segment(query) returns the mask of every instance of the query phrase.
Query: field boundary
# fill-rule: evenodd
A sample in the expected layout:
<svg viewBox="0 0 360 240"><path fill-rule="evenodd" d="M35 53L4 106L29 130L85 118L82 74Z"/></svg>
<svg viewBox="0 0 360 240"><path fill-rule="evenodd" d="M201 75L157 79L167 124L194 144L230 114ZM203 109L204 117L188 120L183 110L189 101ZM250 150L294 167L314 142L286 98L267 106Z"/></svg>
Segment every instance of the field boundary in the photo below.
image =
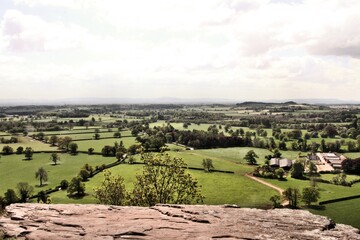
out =
<svg viewBox="0 0 360 240"><path fill-rule="evenodd" d="M352 196L346 197L341 198L333 199L319 202L319 205L323 205L333 203L344 201L355 199L360 198L360 195L356 195Z"/></svg>

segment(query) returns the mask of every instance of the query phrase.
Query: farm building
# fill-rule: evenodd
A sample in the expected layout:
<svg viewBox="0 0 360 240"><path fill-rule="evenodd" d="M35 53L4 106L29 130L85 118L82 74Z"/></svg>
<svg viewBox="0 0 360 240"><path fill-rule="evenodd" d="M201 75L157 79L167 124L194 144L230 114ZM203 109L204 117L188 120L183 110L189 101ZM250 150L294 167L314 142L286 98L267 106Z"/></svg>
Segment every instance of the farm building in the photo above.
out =
<svg viewBox="0 0 360 240"><path fill-rule="evenodd" d="M318 156L318 161L323 165L329 165L334 169L341 169L342 167L342 162L347 158L343 155L342 155L334 153L316 153L317 158Z"/></svg>
<svg viewBox="0 0 360 240"><path fill-rule="evenodd" d="M290 169L292 167L293 161L285 158L271 158L270 161L269 165L272 167L278 167L286 169Z"/></svg>

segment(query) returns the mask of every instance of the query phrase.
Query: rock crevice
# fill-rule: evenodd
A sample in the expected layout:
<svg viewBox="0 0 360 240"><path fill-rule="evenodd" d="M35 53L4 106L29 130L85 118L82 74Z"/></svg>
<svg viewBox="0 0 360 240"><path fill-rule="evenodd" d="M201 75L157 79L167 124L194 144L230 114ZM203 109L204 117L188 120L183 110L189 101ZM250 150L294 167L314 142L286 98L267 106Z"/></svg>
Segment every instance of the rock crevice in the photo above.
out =
<svg viewBox="0 0 360 240"><path fill-rule="evenodd" d="M0 217L0 238L37 239L121 239L125 238L136 239L272 239L360 239L359 230L347 225L337 224L325 217L311 214L307 211L284 209L266 210L220 206L194 205L157 205L151 208L139 207L124 207L97 205L69 205L21 204L14 204L7 207L5 216Z"/></svg>

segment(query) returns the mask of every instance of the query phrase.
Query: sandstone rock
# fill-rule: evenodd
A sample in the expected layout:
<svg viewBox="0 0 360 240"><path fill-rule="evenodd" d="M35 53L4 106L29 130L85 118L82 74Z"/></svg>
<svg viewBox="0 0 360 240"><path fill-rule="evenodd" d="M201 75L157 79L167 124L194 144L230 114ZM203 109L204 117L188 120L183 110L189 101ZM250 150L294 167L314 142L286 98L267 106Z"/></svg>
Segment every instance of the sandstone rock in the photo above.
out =
<svg viewBox="0 0 360 240"><path fill-rule="evenodd" d="M333 225L330 220L325 217L314 215L307 211L283 209L267 210L240 208L225 206L188 205L158 205L152 208L138 207L124 207L97 205L56 205L34 204L14 204L6 208L7 215L0 218L0 230L5 238L32 239L168 239L307 239L360 239L359 230L347 225L339 224Z"/></svg>

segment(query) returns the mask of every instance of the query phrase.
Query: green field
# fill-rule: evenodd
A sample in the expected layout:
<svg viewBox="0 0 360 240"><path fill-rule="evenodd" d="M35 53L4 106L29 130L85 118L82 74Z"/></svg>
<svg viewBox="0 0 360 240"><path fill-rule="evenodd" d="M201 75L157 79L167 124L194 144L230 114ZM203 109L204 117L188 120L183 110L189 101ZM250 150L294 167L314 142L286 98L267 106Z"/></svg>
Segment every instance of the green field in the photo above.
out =
<svg viewBox="0 0 360 240"><path fill-rule="evenodd" d="M348 200L329 204L323 205L325 208L324 210L310 209L308 210L311 212L315 214L321 215L329 217L335 221L337 223L339 223L348 224L360 229L360 218L358 213L360 212L360 199L354 199L352 200Z"/></svg>
<svg viewBox="0 0 360 240"><path fill-rule="evenodd" d="M119 142L122 141L125 147L128 148L130 145L135 144L137 143L135 139L135 137L124 137L120 138L102 139L96 140L76 141L74 142L78 144L78 150L81 151L86 151L90 148L94 148L94 151L97 152L101 152L102 148L106 145L108 145L113 146L115 142Z"/></svg>
<svg viewBox="0 0 360 240"><path fill-rule="evenodd" d="M202 193L205 197L204 204L237 204L243 207L262 207L270 206L269 198L277 192L246 177L235 174L215 173L206 173L202 171L197 171L191 170L189 171L198 181L199 185L201 185ZM69 199L65 191L60 191L51 195L52 201L54 203L95 203L97 202L93 195L93 189L101 184L103 180L103 175L100 173L87 182L86 183L86 192L88 195L81 199ZM142 165L132 165L122 164L111 169L112 175L120 175L124 177L126 186L128 190L132 189L136 174L141 172ZM221 188L221 194L219 191Z"/></svg>
<svg viewBox="0 0 360 240"><path fill-rule="evenodd" d="M94 167L97 165L108 164L117 160L114 158L107 158L97 155L77 154L79 155L74 156L67 154L59 154L60 158L61 158L58 165L54 166L50 159L50 154L40 153L42 154L34 154L32 160L24 160L24 155L14 155L2 156L0 160L0 191L1 195L9 188L15 189L17 182L27 182L34 187L34 193L59 185L60 181L64 179L70 181L72 177L76 176L82 167L87 163ZM35 173L40 167L44 167L48 173L49 179L46 186L38 187L39 181L35 177Z"/></svg>
<svg viewBox="0 0 360 240"><path fill-rule="evenodd" d="M12 147L14 151L20 146L21 146L25 149L26 147L30 147L35 151L56 151L57 149L57 147L51 147L50 144L46 144L42 142L35 140L29 137L17 137L18 139L18 143L6 144L0 144L0 151L2 151L3 147L8 145L8 146Z"/></svg>

